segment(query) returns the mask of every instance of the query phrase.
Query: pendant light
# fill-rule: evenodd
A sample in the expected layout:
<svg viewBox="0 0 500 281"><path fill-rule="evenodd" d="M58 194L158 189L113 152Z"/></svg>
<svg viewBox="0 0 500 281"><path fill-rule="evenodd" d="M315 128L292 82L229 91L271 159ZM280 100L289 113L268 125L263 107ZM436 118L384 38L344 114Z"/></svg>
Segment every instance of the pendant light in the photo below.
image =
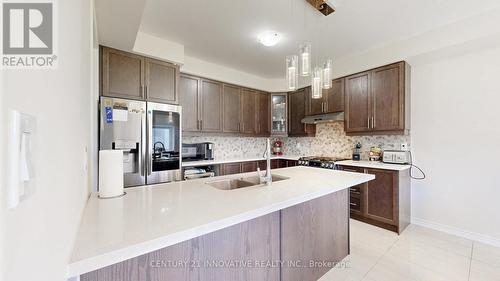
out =
<svg viewBox="0 0 500 281"><path fill-rule="evenodd" d="M323 75L322 80L323 78L322 88L325 89L330 89L332 86L332 79L333 63L331 59L327 59L323 66Z"/></svg>
<svg viewBox="0 0 500 281"><path fill-rule="evenodd" d="M288 90L296 90L298 86L298 56L296 55L290 55L286 57L286 76L287 86Z"/></svg>
<svg viewBox="0 0 500 281"><path fill-rule="evenodd" d="M300 71L300 75L303 76L309 76L311 73L311 45L310 43L306 43L299 46L299 55Z"/></svg>
<svg viewBox="0 0 500 281"><path fill-rule="evenodd" d="M314 99L318 99L322 98L323 74L323 69L319 67L315 67L315 68L312 74L311 86L312 98Z"/></svg>

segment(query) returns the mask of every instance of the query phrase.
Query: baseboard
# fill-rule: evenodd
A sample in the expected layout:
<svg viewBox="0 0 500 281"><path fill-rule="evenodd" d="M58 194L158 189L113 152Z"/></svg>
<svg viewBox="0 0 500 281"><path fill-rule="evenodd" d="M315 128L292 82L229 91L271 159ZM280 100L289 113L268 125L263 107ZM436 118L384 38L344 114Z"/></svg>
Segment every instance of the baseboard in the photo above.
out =
<svg viewBox="0 0 500 281"><path fill-rule="evenodd" d="M425 227L457 236L478 242L490 245L497 247L500 247L500 239L491 236L485 235L478 233L472 232L455 227L442 224L422 219L413 217L411 219L411 223L417 225Z"/></svg>

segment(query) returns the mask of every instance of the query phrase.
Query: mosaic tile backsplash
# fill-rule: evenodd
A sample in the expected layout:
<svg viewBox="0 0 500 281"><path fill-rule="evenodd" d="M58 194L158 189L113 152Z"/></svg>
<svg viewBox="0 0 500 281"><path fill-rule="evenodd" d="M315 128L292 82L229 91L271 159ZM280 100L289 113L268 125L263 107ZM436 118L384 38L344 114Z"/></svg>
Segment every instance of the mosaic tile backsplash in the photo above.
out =
<svg viewBox="0 0 500 281"><path fill-rule="evenodd" d="M344 125L340 122L334 123L317 124L316 137L292 138L293 137L277 138L271 139L281 139L284 143L284 152L286 155L307 156L325 156L351 158L354 144L358 142L362 143L362 159L368 159L368 153L371 147L375 146L383 148L384 150L393 149L399 149L401 143L408 143L410 146L410 135L405 135L357 136L347 136L344 131ZM214 154L216 158L230 159L233 158L261 156L265 149L265 138L242 137L220 136L190 136L183 138L183 143L214 142L215 146Z"/></svg>

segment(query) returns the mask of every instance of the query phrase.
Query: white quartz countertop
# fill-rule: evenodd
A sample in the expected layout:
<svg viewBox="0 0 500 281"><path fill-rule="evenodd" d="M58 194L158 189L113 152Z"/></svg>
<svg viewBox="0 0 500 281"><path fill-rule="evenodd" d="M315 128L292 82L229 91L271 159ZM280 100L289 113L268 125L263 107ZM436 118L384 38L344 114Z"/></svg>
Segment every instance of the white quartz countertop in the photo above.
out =
<svg viewBox="0 0 500 281"><path fill-rule="evenodd" d="M335 163L338 165L350 166L368 168L381 169L399 171L403 171L408 169L412 166L408 165L394 164L389 164L380 162L372 161L364 161L344 160L346 161L340 161Z"/></svg>
<svg viewBox="0 0 500 281"><path fill-rule="evenodd" d="M273 183L269 186L257 186L231 190L220 190L207 185L206 182L224 178L239 178L243 176L253 176L253 173L177 182L143 187L127 188L125 197L110 199L100 199L94 194L88 199L67 271L68 278L98 269L166 247L224 228L351 187L375 179L373 175L306 167L291 167L273 170L272 174L289 177L289 179Z"/></svg>
<svg viewBox="0 0 500 281"><path fill-rule="evenodd" d="M227 163L246 162L266 160L267 159L262 156L263 155L259 156L255 155L257 156L253 156L234 158L217 158L213 160L191 161L183 161L182 163L182 167L192 167L210 165L222 164ZM282 155L284 156L274 156L270 158L272 159L298 160L301 156L286 155Z"/></svg>

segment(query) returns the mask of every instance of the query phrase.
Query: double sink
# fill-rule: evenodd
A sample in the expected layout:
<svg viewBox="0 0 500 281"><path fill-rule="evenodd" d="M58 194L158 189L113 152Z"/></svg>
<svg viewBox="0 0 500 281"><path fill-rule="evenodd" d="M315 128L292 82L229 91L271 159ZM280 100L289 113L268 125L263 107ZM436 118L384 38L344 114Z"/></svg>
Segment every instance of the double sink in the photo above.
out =
<svg viewBox="0 0 500 281"><path fill-rule="evenodd" d="M224 179L212 181L205 183L215 188L222 190L231 190L248 187L257 186L263 186L266 184L261 184L259 176L249 176L251 177L240 178ZM278 175L272 175L272 182L276 182L289 179L290 178Z"/></svg>

